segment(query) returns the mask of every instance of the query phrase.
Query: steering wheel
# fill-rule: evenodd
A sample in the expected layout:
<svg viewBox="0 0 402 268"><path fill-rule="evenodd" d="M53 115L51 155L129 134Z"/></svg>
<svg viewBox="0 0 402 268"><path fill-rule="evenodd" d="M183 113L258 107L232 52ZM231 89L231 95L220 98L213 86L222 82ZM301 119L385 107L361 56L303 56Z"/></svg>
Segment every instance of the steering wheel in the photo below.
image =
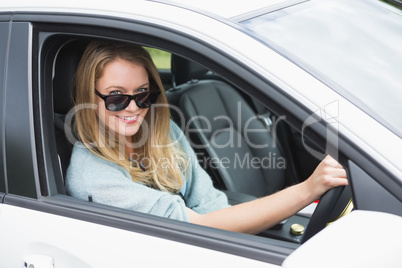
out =
<svg viewBox="0 0 402 268"><path fill-rule="evenodd" d="M301 240L301 243L303 243L309 239L317 233L326 227L327 223L336 220L341 214L348 204L352 196L350 186L340 186L329 190L322 196L317 206L312 215Z"/></svg>

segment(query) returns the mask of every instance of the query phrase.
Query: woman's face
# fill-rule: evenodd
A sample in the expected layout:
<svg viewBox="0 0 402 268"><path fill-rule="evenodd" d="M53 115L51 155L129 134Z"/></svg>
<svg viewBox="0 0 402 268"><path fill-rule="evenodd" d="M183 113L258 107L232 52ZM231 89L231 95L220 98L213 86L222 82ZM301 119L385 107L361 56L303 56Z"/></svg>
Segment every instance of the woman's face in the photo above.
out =
<svg viewBox="0 0 402 268"><path fill-rule="evenodd" d="M120 94L124 94L133 95L150 89L148 75L144 67L119 58L105 65L101 78L96 81L95 86L98 91L103 95ZM106 109L104 101L97 95L98 109L98 115L100 120L104 123L108 130L113 132L120 136L120 138L125 137L128 142L131 142L131 137L137 133L149 109L141 109L137 107L136 103L132 100L128 106L122 111L110 111Z"/></svg>

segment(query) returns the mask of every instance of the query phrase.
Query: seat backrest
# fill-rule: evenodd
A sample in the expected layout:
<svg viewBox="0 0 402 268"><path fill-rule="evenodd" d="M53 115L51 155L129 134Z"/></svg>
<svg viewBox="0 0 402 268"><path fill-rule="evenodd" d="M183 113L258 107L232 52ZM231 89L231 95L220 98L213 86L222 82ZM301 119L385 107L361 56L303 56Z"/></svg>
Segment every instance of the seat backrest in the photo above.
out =
<svg viewBox="0 0 402 268"><path fill-rule="evenodd" d="M67 42L62 46L57 54L54 67L53 90L54 122L55 135L58 155L60 162L63 178L65 177L66 171L69 164L73 145L66 136L66 133L72 133L69 125L64 122L65 117L67 114L73 107L74 78L78 64L89 41L83 40L72 40Z"/></svg>
<svg viewBox="0 0 402 268"><path fill-rule="evenodd" d="M199 129L195 134L200 144L193 144L195 147L199 146L203 147L215 164L218 172L228 191L245 193L257 197L268 195L283 188L285 184L285 171L283 167L278 167L274 162L283 156L280 150L266 125L258 118L256 113L237 90L227 83L213 79L199 79L198 75L208 71L201 72L199 68L195 68L198 72L194 75L188 74L189 81L175 88L175 92L182 92L178 105L184 114L187 120L191 120L192 130ZM181 67L179 61L172 65L174 75L177 71L182 75L182 68L186 68L187 64ZM175 61L175 55L171 61Z"/></svg>

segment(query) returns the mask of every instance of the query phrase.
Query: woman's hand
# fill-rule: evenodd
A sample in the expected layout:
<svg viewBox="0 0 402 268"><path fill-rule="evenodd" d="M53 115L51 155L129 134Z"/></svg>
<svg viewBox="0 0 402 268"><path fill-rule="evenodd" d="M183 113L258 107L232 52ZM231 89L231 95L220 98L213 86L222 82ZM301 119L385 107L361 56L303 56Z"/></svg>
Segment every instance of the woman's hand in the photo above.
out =
<svg viewBox="0 0 402 268"><path fill-rule="evenodd" d="M254 234L258 233L293 215L309 204L321 197L327 190L337 186L347 185L346 172L340 164L328 155L317 167L311 176L305 181L301 183L287 188L271 195L248 202L226 208L203 215L196 213L188 208L190 222L202 225L238 232Z"/></svg>
<svg viewBox="0 0 402 268"><path fill-rule="evenodd" d="M328 190L334 187L341 186L345 186L349 184L346 177L346 172L343 168L335 159L328 155L327 155L320 163L310 177L303 183L306 188L307 193L310 193L312 201L318 199Z"/></svg>

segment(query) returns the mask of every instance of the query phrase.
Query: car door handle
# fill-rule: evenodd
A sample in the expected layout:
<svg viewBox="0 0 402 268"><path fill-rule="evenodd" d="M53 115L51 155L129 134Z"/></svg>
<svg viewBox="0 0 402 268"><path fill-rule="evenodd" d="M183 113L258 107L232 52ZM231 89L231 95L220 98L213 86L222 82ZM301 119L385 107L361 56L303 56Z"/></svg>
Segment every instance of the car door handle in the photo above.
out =
<svg viewBox="0 0 402 268"><path fill-rule="evenodd" d="M54 268L54 261L52 257L44 255L28 255L24 257L23 262L23 268Z"/></svg>

